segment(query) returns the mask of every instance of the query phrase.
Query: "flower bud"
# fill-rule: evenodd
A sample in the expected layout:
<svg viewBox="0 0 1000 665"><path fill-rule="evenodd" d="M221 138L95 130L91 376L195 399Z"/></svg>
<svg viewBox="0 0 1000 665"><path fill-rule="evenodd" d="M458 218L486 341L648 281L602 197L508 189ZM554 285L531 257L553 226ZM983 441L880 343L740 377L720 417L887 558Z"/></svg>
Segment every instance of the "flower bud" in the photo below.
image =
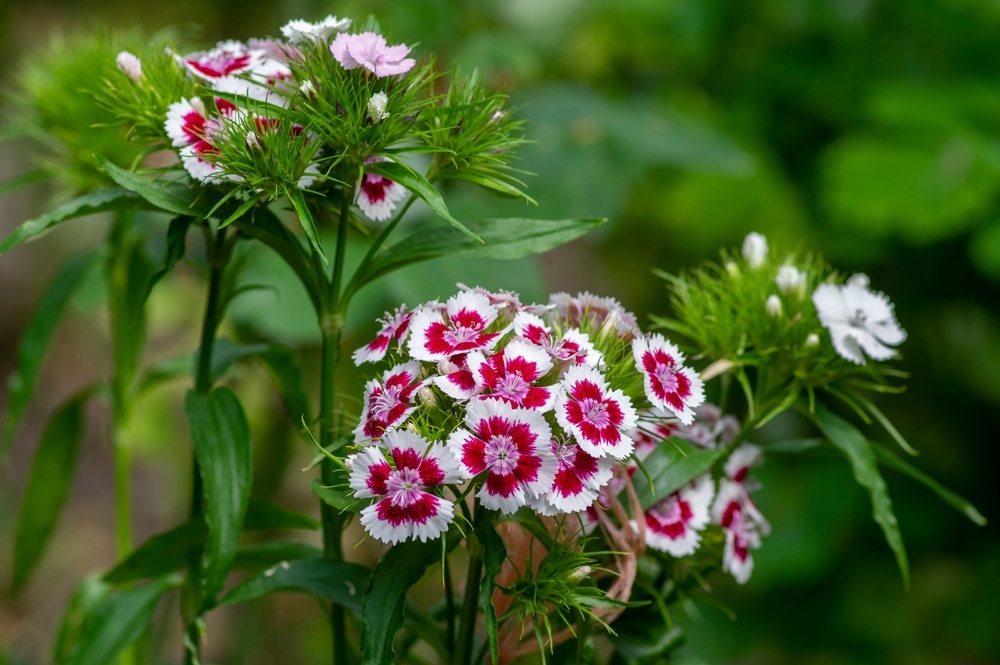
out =
<svg viewBox="0 0 1000 665"><path fill-rule="evenodd" d="M372 95L367 106L368 114L369 118L373 124L377 124L389 116L389 113L386 112L386 107L388 102L388 98L385 92L379 92Z"/></svg>
<svg viewBox="0 0 1000 665"><path fill-rule="evenodd" d="M773 294L768 297L768 298L765 304L765 308L768 315L775 318L781 317L782 311L782 304L780 299L777 295Z"/></svg>
<svg viewBox="0 0 1000 665"><path fill-rule="evenodd" d="M454 373L460 370L461 368L450 360L446 359L438 362L438 371L442 376Z"/></svg>
<svg viewBox="0 0 1000 665"><path fill-rule="evenodd" d="M245 138L246 144L251 151L259 150L262 147L259 139L256 133L252 130L247 132Z"/></svg>
<svg viewBox="0 0 1000 665"><path fill-rule="evenodd" d="M417 393L417 398L421 405L432 407L437 406L437 401L432 390L426 386L422 386Z"/></svg>
<svg viewBox="0 0 1000 665"><path fill-rule="evenodd" d="M143 76L141 64L139 58L130 52L126 51L121 51L116 58L116 64L120 70L136 83L140 83Z"/></svg>
<svg viewBox="0 0 1000 665"><path fill-rule="evenodd" d="M753 268L758 268L767 260L768 252L768 246L766 238L762 235L753 231L745 237L742 249L742 253L749 266Z"/></svg>
<svg viewBox="0 0 1000 665"><path fill-rule="evenodd" d="M730 276L734 278L738 277L739 273L739 269L735 262L731 261L726 261L725 267Z"/></svg>
<svg viewBox="0 0 1000 665"><path fill-rule="evenodd" d="M583 565L576 569L569 575L568 580L571 583L579 583L588 577L592 571L592 568L588 565Z"/></svg>
<svg viewBox="0 0 1000 665"><path fill-rule="evenodd" d="M301 93L305 96L309 98L314 98L316 95L316 91L311 80L306 80L301 84L299 89Z"/></svg>
<svg viewBox="0 0 1000 665"><path fill-rule="evenodd" d="M800 300L805 293L806 281L806 274L791 265L785 265L780 267L776 276L775 281L780 292L784 294L795 294Z"/></svg>
<svg viewBox="0 0 1000 665"><path fill-rule="evenodd" d="M819 336L814 333L810 333L807 337L805 341L805 347L812 349L818 347L820 342Z"/></svg>

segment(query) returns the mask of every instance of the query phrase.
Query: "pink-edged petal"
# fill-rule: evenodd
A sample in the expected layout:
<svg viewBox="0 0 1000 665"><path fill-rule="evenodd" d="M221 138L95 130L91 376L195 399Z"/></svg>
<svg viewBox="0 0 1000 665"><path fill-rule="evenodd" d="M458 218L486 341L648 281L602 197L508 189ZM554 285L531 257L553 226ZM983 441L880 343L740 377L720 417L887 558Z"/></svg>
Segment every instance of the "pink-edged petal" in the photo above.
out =
<svg viewBox="0 0 1000 665"><path fill-rule="evenodd" d="M595 457L611 456L617 459L624 459L633 452L633 441L625 434L636 426L636 413L628 397L621 390L608 390L606 381L596 369L577 365L567 370L555 400L555 414L560 426L575 437L585 451Z"/></svg>
<svg viewBox="0 0 1000 665"><path fill-rule="evenodd" d="M392 470L379 448L369 447L348 457L344 464L350 469L349 484L358 498L371 498L377 496L384 496L388 493L387 482Z"/></svg>

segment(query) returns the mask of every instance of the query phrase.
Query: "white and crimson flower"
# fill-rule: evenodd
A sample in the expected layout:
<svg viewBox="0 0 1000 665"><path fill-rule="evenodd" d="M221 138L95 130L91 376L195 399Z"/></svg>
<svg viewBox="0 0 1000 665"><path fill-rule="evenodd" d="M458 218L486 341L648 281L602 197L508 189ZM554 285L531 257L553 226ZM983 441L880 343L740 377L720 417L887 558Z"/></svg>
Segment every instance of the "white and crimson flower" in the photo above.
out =
<svg viewBox="0 0 1000 665"><path fill-rule="evenodd" d="M552 307L544 305L528 304L521 303L520 297L517 293L507 290L501 290L493 292L481 287L469 287L459 282L457 285L462 291L469 291L481 294L487 297L491 304L495 305L500 311L509 316L521 312L526 312L534 314L541 314L549 311Z"/></svg>
<svg viewBox="0 0 1000 665"><path fill-rule="evenodd" d="M628 457L633 452L633 441L625 433L636 426L636 412L627 396L620 390L610 390L603 376L596 369L578 365L569 368L565 374L555 401L555 412L557 420L564 430L572 434L587 453L597 457L609 455L617 459Z"/></svg>
<svg viewBox="0 0 1000 665"><path fill-rule="evenodd" d="M359 424L354 431L355 441L359 443L367 441L379 442L388 430L399 427L414 412L416 394L423 384L419 379L420 371L420 362L412 361L387 370L383 375L382 381L372 380L366 384L363 410Z"/></svg>
<svg viewBox="0 0 1000 665"><path fill-rule="evenodd" d="M373 221L386 221L391 217L399 202L406 197L408 190L396 182L377 174L371 173L364 173L358 186L355 198L355 204L359 207L366 217ZM389 160L383 157L374 156L366 159L366 164Z"/></svg>
<svg viewBox="0 0 1000 665"><path fill-rule="evenodd" d="M547 353L542 349L515 338L500 351L488 358L480 351L473 351L468 354L466 361L481 399L501 399L513 405L545 412L552 407L553 387L533 385L550 371L553 365Z"/></svg>
<svg viewBox="0 0 1000 665"><path fill-rule="evenodd" d="M299 44L307 42L316 42L328 40L333 34L345 31L350 28L352 21L346 17L342 19L329 15L324 19L314 23L299 19L290 21L280 28L282 35L292 44Z"/></svg>
<svg viewBox="0 0 1000 665"><path fill-rule="evenodd" d="M609 325L613 327L619 336L640 334L634 314L628 311L614 298L597 296L588 292L581 292L575 297L563 292L550 295L550 302L557 310L562 318L568 322L569 326L577 328L583 327L584 322L589 322L590 328L595 331L602 329Z"/></svg>
<svg viewBox="0 0 1000 665"><path fill-rule="evenodd" d="M500 400L470 401L464 421L468 429L458 429L451 434L448 444L468 478L485 473L485 480L476 496L485 508L511 514L528 502L529 497L536 497L551 487L557 467L551 448L552 433L542 414L535 411L515 408Z"/></svg>
<svg viewBox="0 0 1000 665"><path fill-rule="evenodd" d="M760 515L742 484L725 479L720 484L719 491L711 510L712 521L722 527L726 536L723 555L723 569L731 573L740 584L748 581L753 569L753 560L750 551L761 546L761 532L768 533L769 526Z"/></svg>
<svg viewBox="0 0 1000 665"><path fill-rule="evenodd" d="M513 329L518 336L529 341L533 344L542 348L556 360L560 362L572 360L576 364L598 367L602 359L600 352L596 351L588 336L575 329L566 330L561 338L557 338L541 318L532 313L525 311L520 311L515 317L513 323Z"/></svg>
<svg viewBox="0 0 1000 665"><path fill-rule="evenodd" d="M559 512L566 513L582 511L594 503L600 490L610 482L612 476L613 458L607 457L598 458L589 454L577 443L569 439L554 438L551 443L551 450L557 462L557 467L551 489L540 497Z"/></svg>
<svg viewBox="0 0 1000 665"><path fill-rule="evenodd" d="M698 548L701 538L700 533L709 522L714 486L710 475L705 474L649 508L645 513L646 531L646 542L649 547L666 552L675 557L687 556L694 553Z"/></svg>
<svg viewBox="0 0 1000 665"><path fill-rule="evenodd" d="M840 356L856 364L865 365L865 354L876 360L887 360L896 354L894 347L906 340L906 333L899 325L894 315L893 306L883 293L870 291L868 277L860 273L850 278L845 285L822 284L813 292L812 299L821 323L829 332L835 349Z"/></svg>
<svg viewBox="0 0 1000 665"><path fill-rule="evenodd" d="M430 492L433 488L458 482L462 479L459 467L451 452L441 443L431 444L415 433L401 430L387 433L384 440L387 456L380 448L370 447L349 457L345 462L350 469L349 483L358 498L375 498L379 500L362 510L360 522L368 533L382 542L393 544L406 540L418 538L423 542L437 538L446 531L453 518L453 503Z"/></svg>
<svg viewBox="0 0 1000 665"><path fill-rule="evenodd" d="M206 107L200 98L194 97L189 100L184 99L169 106L164 126L173 146L180 148L179 154L184 167L193 178L204 183L220 183L223 179L236 180L235 176L221 176L221 166L211 160L211 156L218 155L219 151L214 142L222 129L222 122L235 116L237 109L233 104L219 98L215 100L218 116L209 116Z"/></svg>
<svg viewBox="0 0 1000 665"><path fill-rule="evenodd" d="M633 343L633 354L637 367L642 371L646 396L655 406L673 411L682 423L689 424L694 420L694 408L705 401L702 379L693 370L684 366L684 357L676 347L659 333L650 335L637 337Z"/></svg>
<svg viewBox="0 0 1000 665"><path fill-rule="evenodd" d="M762 451L759 447L749 443L743 443L734 451L727 460L724 466L724 471L729 478L736 482L741 483L745 482L750 469L762 462Z"/></svg>
<svg viewBox="0 0 1000 665"><path fill-rule="evenodd" d="M356 350L352 356L357 367L366 362L378 362L384 358L392 341L395 341L400 349L405 341L409 331L409 323L413 313L407 310L406 305L402 305L392 313L386 312L384 317L378 320L382 327L372 342Z"/></svg>
<svg viewBox="0 0 1000 665"><path fill-rule="evenodd" d="M217 43L215 48L208 51L191 53L182 58L184 64L192 73L208 81L212 81L249 71L263 52L248 47L239 41L230 40Z"/></svg>
<svg viewBox="0 0 1000 665"><path fill-rule="evenodd" d="M476 394L479 389L468 365L466 354L457 354L451 358L439 362L437 366L439 375L433 378L432 382L447 395L458 401L468 400Z"/></svg>
<svg viewBox="0 0 1000 665"><path fill-rule="evenodd" d="M415 65L415 60L407 57L411 49L405 45L388 46L384 37L373 32L365 32L358 34L339 33L329 48L334 57L346 71L361 67L374 74L377 78L405 74Z"/></svg>
<svg viewBox="0 0 1000 665"><path fill-rule="evenodd" d="M485 296L472 292L460 292L448 300L443 311L437 308L423 307L415 313L410 324L410 336L407 347L411 357L422 361L437 362L475 350L492 350L504 331L486 332L497 317L498 311Z"/></svg>

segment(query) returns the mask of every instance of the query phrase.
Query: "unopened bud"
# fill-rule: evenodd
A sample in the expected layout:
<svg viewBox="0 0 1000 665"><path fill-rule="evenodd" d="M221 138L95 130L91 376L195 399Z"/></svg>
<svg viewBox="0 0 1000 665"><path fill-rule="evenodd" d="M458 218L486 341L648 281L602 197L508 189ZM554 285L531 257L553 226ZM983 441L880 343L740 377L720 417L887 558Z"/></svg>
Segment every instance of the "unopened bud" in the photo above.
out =
<svg viewBox="0 0 1000 665"><path fill-rule="evenodd" d="M372 95L367 106L368 114L369 118L373 124L377 124L389 116L389 113L385 112L388 101L388 97L385 92L379 92Z"/></svg>
<svg viewBox="0 0 1000 665"><path fill-rule="evenodd" d="M818 335L814 333L810 333L807 337L805 341L805 346L808 348L815 348L819 346L820 340Z"/></svg>
<svg viewBox="0 0 1000 665"><path fill-rule="evenodd" d="M427 386L422 386L417 393L417 397L420 404L431 407L436 406L437 401L432 390Z"/></svg>
<svg viewBox="0 0 1000 665"><path fill-rule="evenodd" d="M776 284L781 292L785 294L794 294L800 299L804 296L806 284L806 277L805 273L790 265L785 265L780 267L775 279Z"/></svg>
<svg viewBox="0 0 1000 665"><path fill-rule="evenodd" d="M116 58L116 64L120 70L136 83L140 83L143 76L141 64L139 58L130 52L126 51L121 51Z"/></svg>
<svg viewBox="0 0 1000 665"><path fill-rule="evenodd" d="M739 275L739 269L736 263L732 261L727 261L725 265L726 270L731 276L735 278Z"/></svg>
<svg viewBox="0 0 1000 665"><path fill-rule="evenodd" d="M262 147L259 138L256 133L252 130L247 132L245 138L246 144L251 151L258 150Z"/></svg>
<svg viewBox="0 0 1000 665"><path fill-rule="evenodd" d="M301 84L299 89L301 93L305 96L309 98L314 98L316 95L316 91L311 80L306 80Z"/></svg>
<svg viewBox="0 0 1000 665"><path fill-rule="evenodd" d="M571 573L568 578L568 581L572 583L579 583L588 577L592 571L592 568L588 565L582 565Z"/></svg>
<svg viewBox="0 0 1000 665"><path fill-rule="evenodd" d="M772 294L768 298L765 304L765 308L768 315L775 318L780 317L782 313L782 304L780 298L776 295Z"/></svg>
<svg viewBox="0 0 1000 665"><path fill-rule="evenodd" d="M444 375L448 375L460 371L461 368L459 366L448 359L446 359L438 362L438 370L439 374Z"/></svg>
<svg viewBox="0 0 1000 665"><path fill-rule="evenodd" d="M768 254L768 244L766 239L763 235L753 232L746 236L743 244L742 251L743 256L750 267L755 268L760 267L766 261Z"/></svg>

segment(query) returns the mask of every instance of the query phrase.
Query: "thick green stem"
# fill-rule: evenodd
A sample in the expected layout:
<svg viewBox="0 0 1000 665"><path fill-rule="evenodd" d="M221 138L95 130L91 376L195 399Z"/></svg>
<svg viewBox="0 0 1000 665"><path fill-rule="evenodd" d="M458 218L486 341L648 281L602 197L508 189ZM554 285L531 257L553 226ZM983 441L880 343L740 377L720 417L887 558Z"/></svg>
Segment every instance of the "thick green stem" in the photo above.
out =
<svg viewBox="0 0 1000 665"><path fill-rule="evenodd" d="M471 661L479 601L480 583L483 567L481 546L469 547L469 564L462 608L462 615L457 642L452 657L451 665L470 665Z"/></svg>

